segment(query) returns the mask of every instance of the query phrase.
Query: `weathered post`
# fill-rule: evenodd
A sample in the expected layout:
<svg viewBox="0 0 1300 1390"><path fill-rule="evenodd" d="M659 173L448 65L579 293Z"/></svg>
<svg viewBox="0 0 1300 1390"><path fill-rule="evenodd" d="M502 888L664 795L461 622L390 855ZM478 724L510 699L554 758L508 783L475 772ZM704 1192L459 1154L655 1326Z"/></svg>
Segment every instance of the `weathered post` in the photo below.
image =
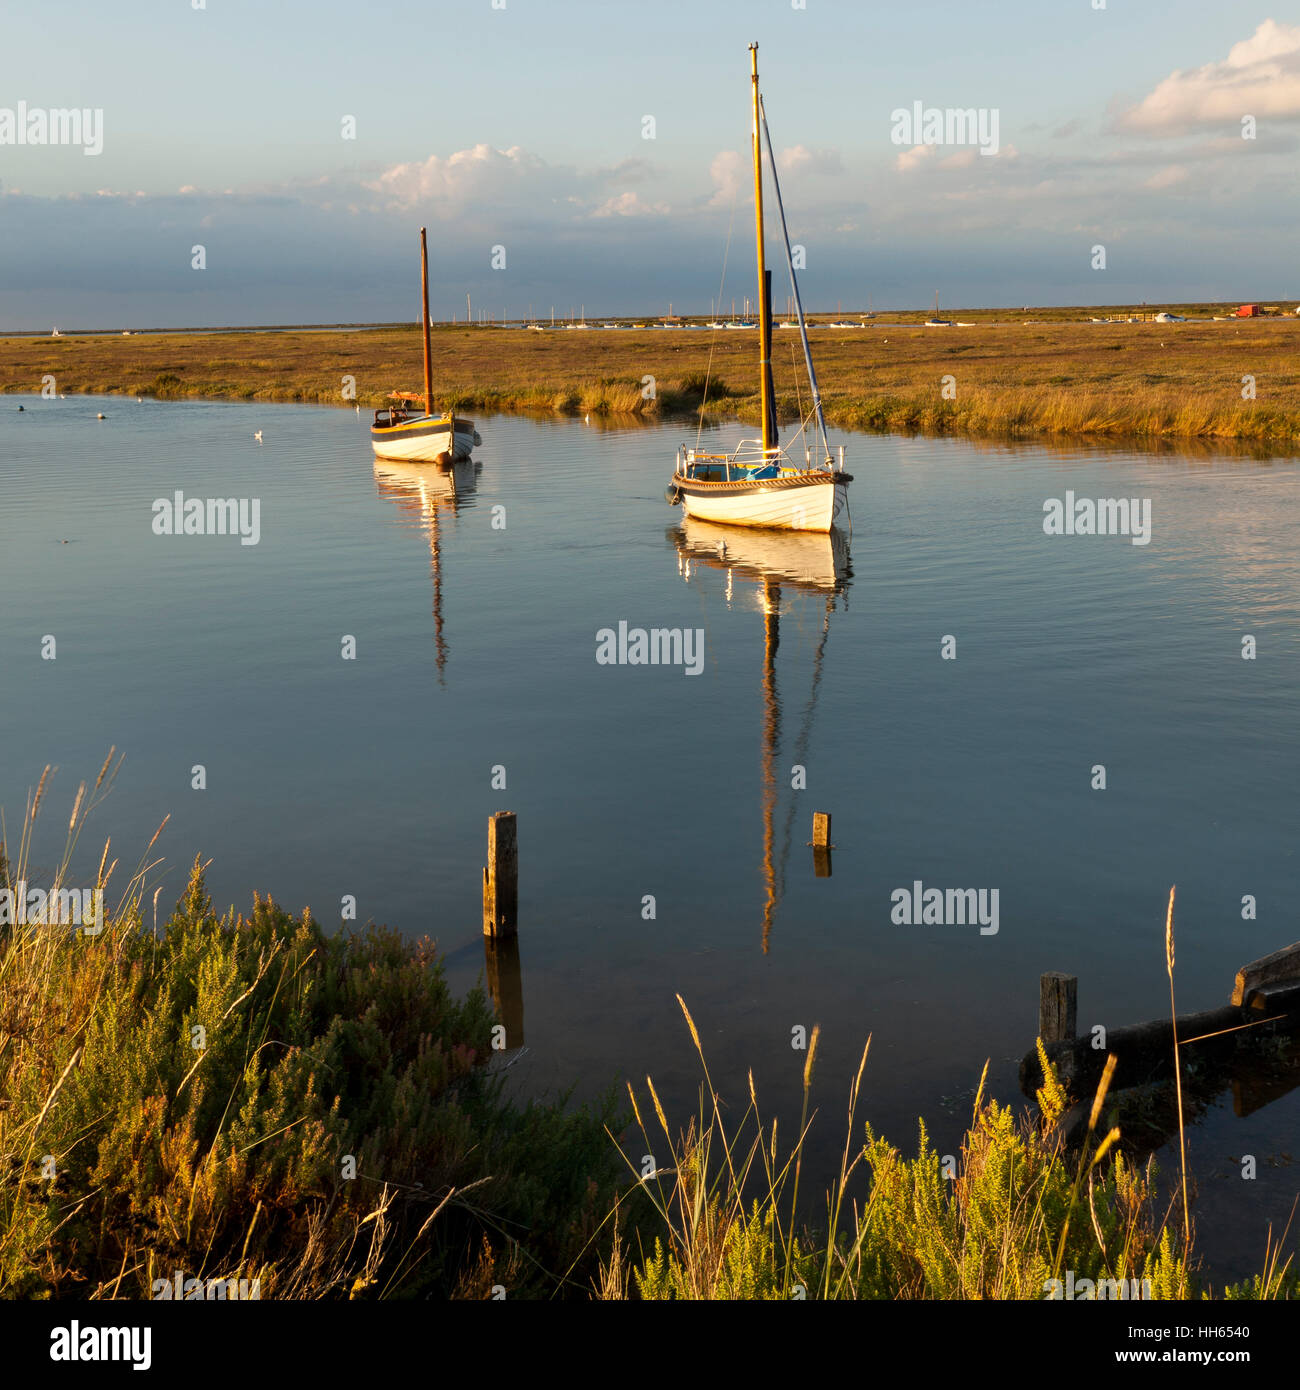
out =
<svg viewBox="0 0 1300 1390"><path fill-rule="evenodd" d="M518 868L516 816L514 812L495 812L488 821L488 863L483 872L483 926L485 935L494 938L512 937L517 933L518 897Z"/></svg>
<svg viewBox="0 0 1300 1390"><path fill-rule="evenodd" d="M831 813L815 812L813 816L813 827L814 869L816 877L830 877L832 872L831 859Z"/></svg>
<svg viewBox="0 0 1300 1390"><path fill-rule="evenodd" d="M1071 1041L1076 1037L1077 1014L1077 978L1057 971L1041 974L1038 1034L1045 1045L1057 1042Z"/></svg>

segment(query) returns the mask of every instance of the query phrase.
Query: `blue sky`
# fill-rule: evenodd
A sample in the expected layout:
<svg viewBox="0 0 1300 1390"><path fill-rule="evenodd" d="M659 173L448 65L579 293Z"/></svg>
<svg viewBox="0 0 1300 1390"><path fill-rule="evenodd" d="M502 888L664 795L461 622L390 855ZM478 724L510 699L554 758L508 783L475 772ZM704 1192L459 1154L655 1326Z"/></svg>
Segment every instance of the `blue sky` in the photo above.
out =
<svg viewBox="0 0 1300 1390"><path fill-rule="evenodd" d="M463 313L465 292L493 314L643 312L704 311L717 293L733 206L735 221L724 301L754 293L747 176L747 43L755 38L794 239L806 247L805 298L816 308L924 305L937 289L948 307L1297 296L1294 244L1300 123L1300 5L1136 0L1000 0L890 4L828 0L663 0L654 4L553 0L454 0L369 6L297 0L139 0L112 6L59 0L4 16L0 109L84 107L103 111L103 153L65 146L0 144L0 330L410 319L416 227L430 225L433 314ZM984 157L971 145L899 146L891 112L923 106L996 113L999 151ZM193 245L205 246L207 269L191 268ZM1091 269L1095 244L1106 246L1106 270ZM1255 139L1241 139L1244 115L1256 117ZM505 269L492 269L493 246L505 246ZM355 117L356 139L343 139L344 117Z"/></svg>

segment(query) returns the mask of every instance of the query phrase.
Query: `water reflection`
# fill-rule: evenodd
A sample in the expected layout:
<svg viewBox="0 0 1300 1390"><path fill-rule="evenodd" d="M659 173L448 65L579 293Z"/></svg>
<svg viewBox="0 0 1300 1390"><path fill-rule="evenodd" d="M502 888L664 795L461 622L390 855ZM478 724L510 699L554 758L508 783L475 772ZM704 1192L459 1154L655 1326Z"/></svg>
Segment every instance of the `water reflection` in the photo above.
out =
<svg viewBox="0 0 1300 1390"><path fill-rule="evenodd" d="M486 971L489 990L498 1020L505 1028L505 1051L521 1047L524 1043L522 978L518 934L505 937L484 936Z"/></svg>
<svg viewBox="0 0 1300 1390"><path fill-rule="evenodd" d="M445 510L455 514L461 506L472 501L482 463L471 459L461 460L449 466L376 459L373 466L378 494L417 518L428 538L434 590L432 613L435 625L435 647L439 684L444 685L448 646L445 636L442 591L442 560L440 548L440 517Z"/></svg>
<svg viewBox="0 0 1300 1390"><path fill-rule="evenodd" d="M1264 1038L1247 1031L1226 1034L1221 1048L1196 1054L1196 1065L1184 1065L1180 1089L1172 1078L1152 1079L1111 1093L1110 1105L1123 1136L1122 1146L1140 1160L1178 1140L1180 1121L1185 1126L1203 1121L1209 1112L1231 1099L1233 1116L1243 1120L1300 1088L1300 1042L1293 1017L1263 1029ZM1091 1100L1078 1102L1067 1118L1065 1132L1069 1143L1083 1145Z"/></svg>
<svg viewBox="0 0 1300 1390"><path fill-rule="evenodd" d="M784 879L794 827L795 801L790 802L777 851L776 814L778 798L776 759L781 742L783 709L777 682L781 616L803 600L821 603L822 615L790 764L806 767L832 614L838 603L847 608L847 592L852 576L847 538L837 530L821 534L729 527L687 518L681 526L669 528L667 535L677 550L679 575L688 583L698 583L704 571L721 571L725 576L725 600L729 607L739 597L754 596L763 615L764 651L760 686L762 698L762 875L763 879L762 950L767 953L774 919L784 893ZM817 861L817 876L829 876L829 857Z"/></svg>

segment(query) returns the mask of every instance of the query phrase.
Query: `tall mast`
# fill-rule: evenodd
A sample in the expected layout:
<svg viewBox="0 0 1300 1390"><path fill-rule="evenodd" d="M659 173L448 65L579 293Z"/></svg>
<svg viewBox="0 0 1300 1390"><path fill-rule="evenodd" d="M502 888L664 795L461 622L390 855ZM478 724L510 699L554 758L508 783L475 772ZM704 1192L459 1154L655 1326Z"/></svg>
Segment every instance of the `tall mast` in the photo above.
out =
<svg viewBox="0 0 1300 1390"><path fill-rule="evenodd" d="M764 135L773 172L773 181L795 308L797 312L801 338L810 385L814 409L820 430L827 468L831 462L831 454L822 404L809 344L806 323L792 257L788 230L778 176L776 170L775 154L764 109L760 100L760 110Z"/></svg>
<svg viewBox="0 0 1300 1390"><path fill-rule="evenodd" d="M775 445L772 428L773 404L771 397L770 331L770 312L768 278L766 273L762 178L762 149L760 133L760 104L757 59L758 43L750 43L753 116L752 138L755 192L757 271L759 302L759 330L762 430L762 445L765 455Z"/></svg>
<svg viewBox="0 0 1300 1390"><path fill-rule="evenodd" d="M420 235L422 274L422 320L425 410L426 415L432 415L432 380L429 311L427 248L426 229L421 226Z"/></svg>

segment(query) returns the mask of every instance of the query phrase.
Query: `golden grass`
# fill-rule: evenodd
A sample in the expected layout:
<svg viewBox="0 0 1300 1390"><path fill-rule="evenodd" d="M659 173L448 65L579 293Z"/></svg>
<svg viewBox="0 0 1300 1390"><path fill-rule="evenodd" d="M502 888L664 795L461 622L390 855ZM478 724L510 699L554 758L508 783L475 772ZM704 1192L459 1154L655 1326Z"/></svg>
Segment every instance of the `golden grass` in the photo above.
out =
<svg viewBox="0 0 1300 1390"><path fill-rule="evenodd" d="M1066 1270L1094 1280L1149 1280L1150 1297L1188 1297L1192 1284L1186 1258L1173 1249L1156 1208L1152 1166L1135 1172L1116 1151L1117 1129L1092 1146L1114 1067L1109 1068L1096 1095L1083 1151L1069 1164L1057 1128L1065 1098L1048 1063L1039 1119L1016 1124L1010 1112L985 1096L986 1065L956 1171L946 1176L922 1124L918 1156L909 1160L866 1127L866 1144L853 1140L870 1043L865 1048L849 1093L845 1145L838 1175L826 1195L826 1223L815 1230L799 1224L797 1189L803 1148L811 1125L810 1096L815 1057L814 1032L804 1065L802 1118L788 1153L780 1152L776 1123L763 1123L751 1074L748 1104L733 1122L714 1087L694 1021L678 995L703 1073L699 1112L675 1139L650 1078L645 1082L661 1135L653 1137L635 1089L629 1086L638 1142L620 1149L634 1182L630 1192L655 1214L653 1248L614 1248L592 1286L596 1298L690 1299L1041 1299ZM648 1173L637 1155L665 1150L671 1159ZM1268 1268L1265 1283L1278 1295L1286 1290L1285 1275ZM1088 1219L1071 1223L1080 1206Z"/></svg>
<svg viewBox="0 0 1300 1390"><path fill-rule="evenodd" d="M834 426L875 431L922 431L980 436L1079 436L1256 441L1282 447L1300 442L1300 318L1181 324L994 323L940 330L890 322L859 330L813 329L813 349L828 419ZM653 417L697 409L703 375L711 373L708 414L758 421L754 333L647 330L555 332L461 327L439 329L431 335L436 400L467 410ZM411 329L0 339L0 392L37 392L50 374L58 392L298 401L344 405L343 378L353 377L362 410L381 404L389 390L418 388L421 378L421 335ZM782 419L795 421L809 406L794 332L779 329L773 342L776 385ZM1242 400L1243 377L1254 378L1257 400ZM943 378L951 377L955 398L944 399Z"/></svg>

